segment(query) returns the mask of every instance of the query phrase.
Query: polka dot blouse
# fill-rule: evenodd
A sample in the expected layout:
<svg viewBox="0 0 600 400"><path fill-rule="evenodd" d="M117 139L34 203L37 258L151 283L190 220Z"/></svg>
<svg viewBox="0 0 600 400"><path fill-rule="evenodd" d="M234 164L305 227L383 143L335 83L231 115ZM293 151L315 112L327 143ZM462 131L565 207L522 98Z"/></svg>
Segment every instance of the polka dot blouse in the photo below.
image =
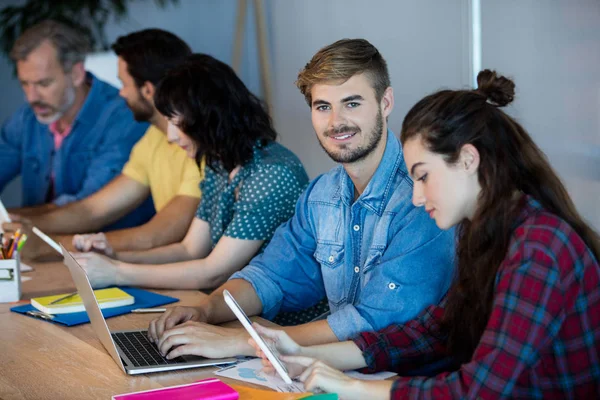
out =
<svg viewBox="0 0 600 400"><path fill-rule="evenodd" d="M293 214L297 200L308 183L308 177L300 161L294 153L276 142L273 142L263 147L255 147L252 159L241 168L229 183L229 172L220 166L205 169L205 178L200 184L202 196L196 215L200 219L208 222L210 226L212 245L213 249L223 235L233 238L251 240L264 240L261 251L266 247L277 227L288 220Z"/></svg>

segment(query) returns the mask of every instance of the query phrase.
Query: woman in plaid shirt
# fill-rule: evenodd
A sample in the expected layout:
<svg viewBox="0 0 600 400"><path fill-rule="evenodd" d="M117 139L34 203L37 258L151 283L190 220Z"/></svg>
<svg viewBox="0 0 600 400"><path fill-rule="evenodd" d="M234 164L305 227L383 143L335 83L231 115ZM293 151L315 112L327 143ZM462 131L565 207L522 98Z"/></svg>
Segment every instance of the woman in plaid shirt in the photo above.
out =
<svg viewBox="0 0 600 400"><path fill-rule="evenodd" d="M344 399L407 398L458 398L463 399L530 398L583 399L600 398L600 268L597 261L600 254L600 241L597 235L581 218L566 190L540 150L521 126L499 108L512 102L515 83L486 69L478 74L478 90L441 91L426 97L414 106L404 120L401 137L407 165L414 182L413 203L422 206L443 230L458 224L458 271L456 281L441 304L429 307L415 320L376 332L363 333L352 341L301 348L282 332L259 327L260 332L276 343L292 376L297 374L309 390L319 389L340 394ZM357 381L338 371L358 368L370 371L393 370L402 376L394 381ZM414 371L427 365L451 366L433 377L414 376Z"/></svg>

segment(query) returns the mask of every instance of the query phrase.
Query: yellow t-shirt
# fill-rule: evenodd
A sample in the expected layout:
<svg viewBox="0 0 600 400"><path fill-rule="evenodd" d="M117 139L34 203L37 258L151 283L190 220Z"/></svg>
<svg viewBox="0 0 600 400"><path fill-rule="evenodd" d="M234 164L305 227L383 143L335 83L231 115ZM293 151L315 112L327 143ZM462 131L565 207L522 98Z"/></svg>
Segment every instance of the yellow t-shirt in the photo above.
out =
<svg viewBox="0 0 600 400"><path fill-rule="evenodd" d="M202 174L195 161L187 156L185 151L178 146L168 142L166 135L152 124L143 136L133 148L128 161L121 172L128 177L150 188L156 211L160 211L174 196L182 195L200 198L201 194L199 187Z"/></svg>

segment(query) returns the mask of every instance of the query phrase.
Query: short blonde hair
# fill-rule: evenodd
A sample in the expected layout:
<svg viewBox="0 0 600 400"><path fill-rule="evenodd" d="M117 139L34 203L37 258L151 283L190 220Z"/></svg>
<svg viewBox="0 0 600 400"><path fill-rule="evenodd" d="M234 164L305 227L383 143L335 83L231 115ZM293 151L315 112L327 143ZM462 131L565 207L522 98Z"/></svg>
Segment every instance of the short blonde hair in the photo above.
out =
<svg viewBox="0 0 600 400"><path fill-rule="evenodd" d="M343 39L319 50L299 73L296 84L310 107L312 102L311 90L314 85L325 82L336 82L343 83L355 75L365 73L371 81L374 89L377 101L381 100L385 91L391 85L386 62L378 51L371 43L364 39Z"/></svg>

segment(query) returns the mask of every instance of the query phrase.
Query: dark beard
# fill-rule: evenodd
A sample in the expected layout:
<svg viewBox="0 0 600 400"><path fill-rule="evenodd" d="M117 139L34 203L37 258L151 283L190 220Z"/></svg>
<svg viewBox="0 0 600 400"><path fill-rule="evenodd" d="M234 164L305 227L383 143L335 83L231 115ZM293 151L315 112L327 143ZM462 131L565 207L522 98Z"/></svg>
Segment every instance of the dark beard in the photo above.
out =
<svg viewBox="0 0 600 400"><path fill-rule="evenodd" d="M132 112L134 119L138 122L146 122L150 120L154 113L154 109L152 105L145 99L140 97L140 101L134 106L128 103L128 106Z"/></svg>
<svg viewBox="0 0 600 400"><path fill-rule="evenodd" d="M327 150L320 140L319 142L321 146L333 161L347 164L359 161L363 159L373 152L380 142L383 135L383 117L380 109L376 118L376 124L370 136L370 141L365 146L357 148L348 152L343 146L341 151L335 153ZM360 129L356 132L359 133Z"/></svg>

